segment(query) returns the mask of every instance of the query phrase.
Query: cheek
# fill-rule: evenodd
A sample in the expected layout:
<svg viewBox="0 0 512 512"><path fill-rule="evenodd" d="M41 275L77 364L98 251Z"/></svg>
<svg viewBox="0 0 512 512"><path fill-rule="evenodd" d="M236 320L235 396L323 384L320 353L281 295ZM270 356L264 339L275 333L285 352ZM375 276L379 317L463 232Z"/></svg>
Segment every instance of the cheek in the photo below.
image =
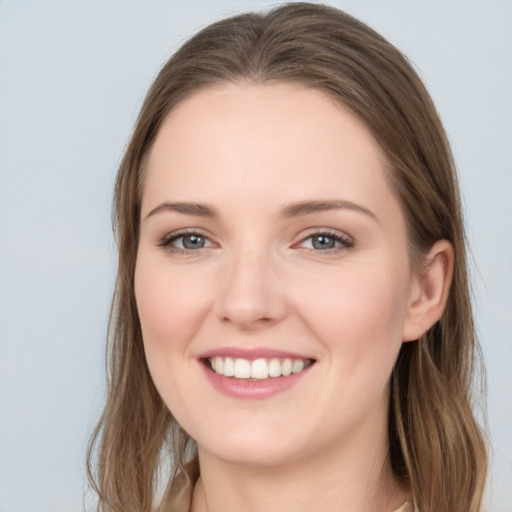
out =
<svg viewBox="0 0 512 512"><path fill-rule="evenodd" d="M171 271L170 266L160 262L155 258L139 256L135 273L135 295L141 326L145 355L152 379L160 395L172 413L178 417L183 417L183 411L187 411L186 398L193 391L195 384L189 377L194 374L193 367L197 362L190 354L190 342L194 337L205 315L206 304L204 287L195 286L187 272Z"/></svg>
<svg viewBox="0 0 512 512"><path fill-rule="evenodd" d="M388 378L402 342L402 329L408 297L408 280L403 271L397 271L394 265L374 267L378 270L371 271L367 265L359 267L355 265L333 274L328 279L322 280L329 285L318 288L319 279L314 282L303 283L302 289L297 307L304 322L321 342L333 361L333 373L342 370L344 375L350 375L362 382L368 382L368 372L374 372Z"/></svg>
<svg viewBox="0 0 512 512"><path fill-rule="evenodd" d="M146 350L155 347L172 349L185 348L186 342L192 338L199 324L207 304L204 286L200 287L189 278L185 272L172 272L167 266L140 258L136 268L135 277L135 294Z"/></svg>
<svg viewBox="0 0 512 512"><path fill-rule="evenodd" d="M406 283L393 280L392 274L372 272L365 265L364 269L353 268L347 273L341 272L330 281L328 293L317 294L317 300L302 304L303 317L317 339L323 344L326 355L324 390L331 389L331 393L318 392L316 400L322 403L322 409L332 411L327 424L335 433L343 424L348 430L368 418L378 423L380 414L386 414L389 401L389 379L401 346L401 329L404 312Z"/></svg>

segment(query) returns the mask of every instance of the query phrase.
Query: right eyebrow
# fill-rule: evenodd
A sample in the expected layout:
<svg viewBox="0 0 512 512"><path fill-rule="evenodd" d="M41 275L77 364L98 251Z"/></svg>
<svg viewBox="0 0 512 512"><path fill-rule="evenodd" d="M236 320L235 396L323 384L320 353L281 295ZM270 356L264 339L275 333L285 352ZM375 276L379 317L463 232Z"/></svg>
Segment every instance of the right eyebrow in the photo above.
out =
<svg viewBox="0 0 512 512"><path fill-rule="evenodd" d="M342 209L353 210L363 214L378 222L377 216L373 212L361 205L349 201L336 199L334 200L311 200L301 201L288 205L281 210L281 215L286 218L289 218L308 215L330 210L338 210Z"/></svg>
<svg viewBox="0 0 512 512"><path fill-rule="evenodd" d="M216 210L212 207L202 203L182 202L163 202L151 210L146 216L144 220L158 213L169 211L187 215L202 217L213 218L218 217Z"/></svg>

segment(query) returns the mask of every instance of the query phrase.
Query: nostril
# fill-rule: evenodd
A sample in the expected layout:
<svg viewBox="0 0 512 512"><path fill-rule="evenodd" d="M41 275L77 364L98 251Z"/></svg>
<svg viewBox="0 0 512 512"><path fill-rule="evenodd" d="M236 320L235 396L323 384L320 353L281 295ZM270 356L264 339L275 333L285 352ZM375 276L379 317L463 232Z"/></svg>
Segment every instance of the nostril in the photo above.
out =
<svg viewBox="0 0 512 512"><path fill-rule="evenodd" d="M239 311L229 316L223 316L221 319L222 322L226 324L235 324L248 331L260 328L261 327L269 326L278 321L277 317L276 319L266 316L260 318L256 315L249 311Z"/></svg>

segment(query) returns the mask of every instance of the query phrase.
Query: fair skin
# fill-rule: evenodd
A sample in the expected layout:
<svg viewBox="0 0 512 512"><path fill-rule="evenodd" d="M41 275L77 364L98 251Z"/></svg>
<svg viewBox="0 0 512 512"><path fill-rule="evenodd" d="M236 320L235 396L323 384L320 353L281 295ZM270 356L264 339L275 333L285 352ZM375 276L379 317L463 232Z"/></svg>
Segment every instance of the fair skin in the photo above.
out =
<svg viewBox="0 0 512 512"><path fill-rule="evenodd" d="M148 365L156 387L177 421L198 442L201 476L194 491L193 512L287 512L344 510L352 512L391 511L408 499L408 492L394 479L387 456L387 417L390 375L402 342L416 339L440 317L446 300L453 260L450 243L440 240L425 257L430 264L420 273L411 268L404 214L386 179L386 158L365 125L322 93L293 84L237 84L201 90L180 103L163 123L146 163L142 202L140 239L135 276L135 291ZM214 355L225 365L227 356L250 366L258 358L268 370L273 358L284 368L286 357L299 361L298 373L273 377L223 376L211 368Z"/></svg>

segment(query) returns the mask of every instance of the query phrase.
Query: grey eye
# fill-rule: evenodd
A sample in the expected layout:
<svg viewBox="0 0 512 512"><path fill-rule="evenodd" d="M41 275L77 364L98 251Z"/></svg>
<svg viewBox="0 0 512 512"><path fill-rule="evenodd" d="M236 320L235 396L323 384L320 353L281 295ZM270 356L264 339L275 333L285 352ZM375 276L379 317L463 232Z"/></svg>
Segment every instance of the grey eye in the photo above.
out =
<svg viewBox="0 0 512 512"><path fill-rule="evenodd" d="M181 240L181 244L183 248L188 249L199 249L205 247L205 237L200 236L195 234L190 234L188 235L184 235L180 236L177 240Z"/></svg>
<svg viewBox="0 0 512 512"><path fill-rule="evenodd" d="M312 245L314 249L322 250L326 250L334 248L336 246L336 242L335 238L330 236L324 235L318 235L311 237Z"/></svg>
<svg viewBox="0 0 512 512"><path fill-rule="evenodd" d="M214 247L216 245L207 237L198 232L181 232L174 235L170 235L163 238L158 245L167 249L171 252L178 252L181 254L196 252L204 248Z"/></svg>

